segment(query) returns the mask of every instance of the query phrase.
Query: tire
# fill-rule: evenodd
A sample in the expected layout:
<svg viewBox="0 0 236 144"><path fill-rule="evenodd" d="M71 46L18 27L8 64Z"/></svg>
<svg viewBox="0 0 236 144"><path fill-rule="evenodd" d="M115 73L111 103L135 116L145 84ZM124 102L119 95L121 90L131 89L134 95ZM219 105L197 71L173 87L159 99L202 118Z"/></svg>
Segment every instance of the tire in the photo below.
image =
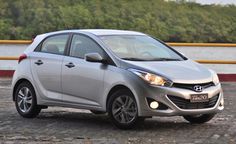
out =
<svg viewBox="0 0 236 144"><path fill-rule="evenodd" d="M194 115L196 116L192 115L183 116L185 120L189 121L190 123L197 124L201 124L209 121L216 115L214 114L203 114L199 115Z"/></svg>
<svg viewBox="0 0 236 144"><path fill-rule="evenodd" d="M135 99L133 95L130 91L125 89L122 89L117 91L111 95L108 101L108 109L107 107L108 114L113 124L117 127L121 129L130 129L136 125L139 121L137 104Z"/></svg>
<svg viewBox="0 0 236 144"><path fill-rule="evenodd" d="M32 85L28 82L25 81L18 85L18 87L16 89L15 93L14 91L15 105L17 110L20 115L25 118L33 118L37 116L40 113L41 109L37 104L36 96L35 91Z"/></svg>
<svg viewBox="0 0 236 144"><path fill-rule="evenodd" d="M93 110L90 110L92 113L97 115L101 114L105 114L107 112Z"/></svg>

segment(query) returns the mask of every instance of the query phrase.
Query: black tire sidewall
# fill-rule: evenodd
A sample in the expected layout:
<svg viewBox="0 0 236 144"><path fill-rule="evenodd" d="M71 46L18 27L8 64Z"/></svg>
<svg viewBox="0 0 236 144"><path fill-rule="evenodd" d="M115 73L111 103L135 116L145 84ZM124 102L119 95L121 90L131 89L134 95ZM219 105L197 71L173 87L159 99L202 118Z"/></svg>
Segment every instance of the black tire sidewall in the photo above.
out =
<svg viewBox="0 0 236 144"><path fill-rule="evenodd" d="M37 102L36 95L35 91L32 85L28 82L21 82L23 83L19 84L15 92L14 93L15 101L15 105L17 110L20 115L26 118L32 118L37 116L41 109L37 106ZM27 112L22 112L19 108L17 103L17 99L18 95L20 89L24 87L27 87L30 91L32 95L32 105L29 111Z"/></svg>
<svg viewBox="0 0 236 144"><path fill-rule="evenodd" d="M121 129L129 129L135 126L138 122L138 110L137 103L132 93L129 91L125 89L120 89L122 90L119 90L113 93L110 97L108 101L108 105L107 109L108 113L109 116L112 121L112 123L116 126ZM122 96L120 95L124 95L128 96L133 99L137 108L137 112L136 116L133 120L133 121L130 122L125 124L123 123L118 122L114 117L112 113L112 105L114 101L117 97Z"/></svg>

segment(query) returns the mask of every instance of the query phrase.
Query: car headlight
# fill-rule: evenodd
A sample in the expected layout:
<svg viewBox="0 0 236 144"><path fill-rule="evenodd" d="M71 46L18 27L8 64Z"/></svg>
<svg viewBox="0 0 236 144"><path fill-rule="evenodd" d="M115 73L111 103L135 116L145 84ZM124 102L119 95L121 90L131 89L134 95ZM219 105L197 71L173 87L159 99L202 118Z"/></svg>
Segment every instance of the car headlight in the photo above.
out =
<svg viewBox="0 0 236 144"><path fill-rule="evenodd" d="M142 78L143 80L147 82L151 85L158 86L166 86L170 87L172 84L173 83L169 80L161 76L157 75L142 71L134 69L127 69L130 71Z"/></svg>
<svg viewBox="0 0 236 144"><path fill-rule="evenodd" d="M210 70L212 74L213 83L216 85L218 85L220 82L217 74L215 74L217 73L212 70Z"/></svg>

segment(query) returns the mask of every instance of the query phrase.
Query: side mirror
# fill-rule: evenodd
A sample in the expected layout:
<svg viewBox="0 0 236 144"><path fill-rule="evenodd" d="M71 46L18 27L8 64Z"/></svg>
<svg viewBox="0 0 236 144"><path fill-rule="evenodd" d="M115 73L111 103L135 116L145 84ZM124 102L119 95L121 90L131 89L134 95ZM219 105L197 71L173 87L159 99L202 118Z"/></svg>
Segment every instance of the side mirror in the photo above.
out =
<svg viewBox="0 0 236 144"><path fill-rule="evenodd" d="M97 62L104 63L105 61L105 60L100 54L96 53L87 53L89 54L85 54L85 60L89 62Z"/></svg>

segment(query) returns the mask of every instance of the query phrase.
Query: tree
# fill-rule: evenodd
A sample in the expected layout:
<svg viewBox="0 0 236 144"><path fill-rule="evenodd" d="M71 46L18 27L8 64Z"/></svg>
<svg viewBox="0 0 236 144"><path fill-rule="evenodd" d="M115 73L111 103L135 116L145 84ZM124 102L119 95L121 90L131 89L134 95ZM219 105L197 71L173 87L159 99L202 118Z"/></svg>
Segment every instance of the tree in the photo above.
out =
<svg viewBox="0 0 236 144"><path fill-rule="evenodd" d="M47 32L66 29L104 28L111 29L119 29L140 31L161 39L165 41L182 42L236 42L236 6L230 5L226 6L214 5L202 5L194 3L189 3L184 0L180 2L166 2L162 0L128 0L130 1L122 0L72 0L68 1L62 0L12 0L0 0L0 39L30 39L35 35Z"/></svg>

